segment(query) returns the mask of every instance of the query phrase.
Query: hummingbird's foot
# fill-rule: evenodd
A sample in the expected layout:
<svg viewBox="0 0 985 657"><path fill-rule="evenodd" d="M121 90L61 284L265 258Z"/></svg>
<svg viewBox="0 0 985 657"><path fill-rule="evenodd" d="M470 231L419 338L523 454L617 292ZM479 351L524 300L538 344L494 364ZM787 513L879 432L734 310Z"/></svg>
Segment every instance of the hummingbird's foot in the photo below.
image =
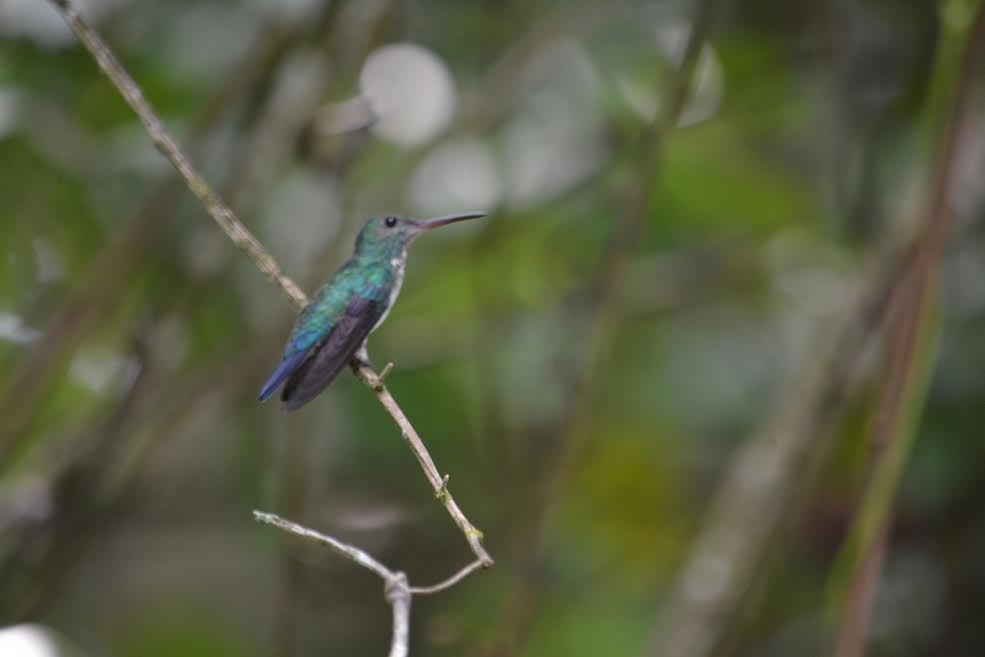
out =
<svg viewBox="0 0 985 657"><path fill-rule="evenodd" d="M354 371L360 367L365 367L373 370L373 367L365 345L365 344L357 350L353 357L352 362Z"/></svg>

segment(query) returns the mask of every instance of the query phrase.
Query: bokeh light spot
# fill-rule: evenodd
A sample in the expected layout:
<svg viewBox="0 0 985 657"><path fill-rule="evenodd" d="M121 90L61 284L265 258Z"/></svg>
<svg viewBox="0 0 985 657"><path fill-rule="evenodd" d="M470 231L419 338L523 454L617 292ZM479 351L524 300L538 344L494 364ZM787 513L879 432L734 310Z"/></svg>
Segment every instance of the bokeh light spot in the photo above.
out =
<svg viewBox="0 0 985 657"><path fill-rule="evenodd" d="M368 101L378 120L372 128L375 134L384 139L405 146L420 144L437 135L451 121L456 103L456 94L453 80L444 62L429 50L413 44L391 44L376 50L367 58L360 76L361 93Z"/></svg>

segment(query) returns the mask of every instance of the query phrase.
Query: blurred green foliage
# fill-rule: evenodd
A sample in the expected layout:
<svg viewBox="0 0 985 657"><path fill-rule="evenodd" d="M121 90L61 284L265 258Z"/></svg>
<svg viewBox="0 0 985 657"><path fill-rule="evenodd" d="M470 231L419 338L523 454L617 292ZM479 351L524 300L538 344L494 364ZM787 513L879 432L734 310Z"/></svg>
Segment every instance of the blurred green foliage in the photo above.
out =
<svg viewBox="0 0 985 657"><path fill-rule="evenodd" d="M488 208L487 221L420 240L397 308L369 344L375 364L396 363L388 384L446 474L458 502L482 531L498 565L439 596L414 601L412 655L616 655L645 653L717 487L737 451L804 373L879 247L905 237L923 209L925 181L973 3L969 0L817 3L720 3L681 125L660 144L642 231L615 290L605 358L582 384L593 298L618 227L647 121L661 102L688 31L691 6L680 2L628 2L601 9L590 2L130 2L86 2L98 26L164 119L291 276L311 292L344 260L360 223L373 213ZM131 113L44 3L0 4L0 476L0 622L43 622L86 656L384 654L390 625L377 581L351 564L252 526L251 508L268 508L354 543L422 585L440 580L470 557L389 418L370 394L350 375L296 416L255 402L256 390L278 357L293 314L283 298L221 234L183 187L162 187L170 174ZM985 646L982 488L985 460L980 434L985 306L980 153L966 162L955 200L960 236L945 258L940 354L895 509L894 530L871 631L871 655L980 654ZM867 435L879 372L877 353L842 420L790 495L786 516L735 616L727 619L716 644L721 655L824 654L832 646L831 572L851 528L868 459ZM434 70L394 69L391 86L410 78L414 92L358 115L367 59L400 42L433 54ZM458 98L450 119L413 144L388 141L381 127L433 120L443 74ZM984 133L979 114L967 140L977 153ZM153 223L147 234L126 236L134 221Z"/></svg>

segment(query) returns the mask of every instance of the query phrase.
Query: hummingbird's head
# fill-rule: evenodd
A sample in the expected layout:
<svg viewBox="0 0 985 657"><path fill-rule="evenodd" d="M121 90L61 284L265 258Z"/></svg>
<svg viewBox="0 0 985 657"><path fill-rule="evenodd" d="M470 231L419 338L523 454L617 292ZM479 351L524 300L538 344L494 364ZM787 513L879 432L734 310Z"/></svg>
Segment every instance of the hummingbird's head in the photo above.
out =
<svg viewBox="0 0 985 657"><path fill-rule="evenodd" d="M471 212L425 220L413 220L390 215L371 218L360 231L356 243L356 254L359 255L389 259L400 257L417 237L424 232L442 226L461 221L478 218L485 216L485 212Z"/></svg>

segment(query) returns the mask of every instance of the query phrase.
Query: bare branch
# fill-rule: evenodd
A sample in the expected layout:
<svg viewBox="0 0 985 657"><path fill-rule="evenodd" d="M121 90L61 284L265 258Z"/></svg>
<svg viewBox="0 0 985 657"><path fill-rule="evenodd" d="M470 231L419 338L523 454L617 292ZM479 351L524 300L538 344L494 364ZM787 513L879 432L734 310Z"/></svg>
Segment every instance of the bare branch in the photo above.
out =
<svg viewBox="0 0 985 657"><path fill-rule="evenodd" d="M359 565L372 571L382 578L387 580L393 577L393 573L379 562L367 553L357 548L283 518L275 514L258 511L254 511L254 517L259 522L273 526L292 534L318 543L328 547Z"/></svg>
<svg viewBox="0 0 985 657"><path fill-rule="evenodd" d="M126 71L100 36L81 16L70 0L50 0L82 43L142 122L156 147L174 166L211 216L237 247L247 254L264 274L281 289L298 311L308 303L308 297L295 282L282 272L275 259L236 216L232 210L190 163L146 99L140 87ZM421 439L405 415L384 385L380 376L367 364L353 360L353 367L359 378L370 387L401 430L439 498L464 534L475 556L487 567L495 563L481 544L482 534L465 516L446 488L442 489L440 475Z"/></svg>
<svg viewBox="0 0 985 657"><path fill-rule="evenodd" d="M384 594L393 611L393 628L389 657L406 657L409 651L409 638L411 595L407 578L403 572L396 572L391 579L387 580Z"/></svg>
<svg viewBox="0 0 985 657"><path fill-rule="evenodd" d="M483 567L483 563L477 560L469 564L450 577L434 585L421 587L410 587L411 594L418 595L429 595L444 591L452 587L470 575L470 574Z"/></svg>
<svg viewBox="0 0 985 657"><path fill-rule="evenodd" d="M411 587L405 573L391 570L361 549L283 518L275 514L254 510L254 516L257 521L270 525L306 540L325 546L378 575L384 581L384 597L392 608L393 628L389 657L405 657L408 653L411 602L413 595L428 595L449 589L477 570L481 569L484 565L480 560L476 560L447 579L435 585L423 587Z"/></svg>
<svg viewBox="0 0 985 657"><path fill-rule="evenodd" d="M253 259L260 270L273 282L279 286L298 310L308 303L306 295L292 280L282 273L276 261L235 215L229 207L190 163L151 106L138 85L122 66L104 41L88 24L69 0L51 0L73 31L142 122L157 149L167 158L183 177L188 187L201 201L210 215L236 245Z"/></svg>
<svg viewBox="0 0 985 657"><path fill-rule="evenodd" d="M485 568L495 564L481 543L483 535L467 518L456 503L418 434L388 390L379 375L365 363L359 362L354 368L357 375L365 384L373 390L380 402L387 410L401 431L404 438L408 443L431 484L436 496L442 503L465 536L473 552Z"/></svg>

